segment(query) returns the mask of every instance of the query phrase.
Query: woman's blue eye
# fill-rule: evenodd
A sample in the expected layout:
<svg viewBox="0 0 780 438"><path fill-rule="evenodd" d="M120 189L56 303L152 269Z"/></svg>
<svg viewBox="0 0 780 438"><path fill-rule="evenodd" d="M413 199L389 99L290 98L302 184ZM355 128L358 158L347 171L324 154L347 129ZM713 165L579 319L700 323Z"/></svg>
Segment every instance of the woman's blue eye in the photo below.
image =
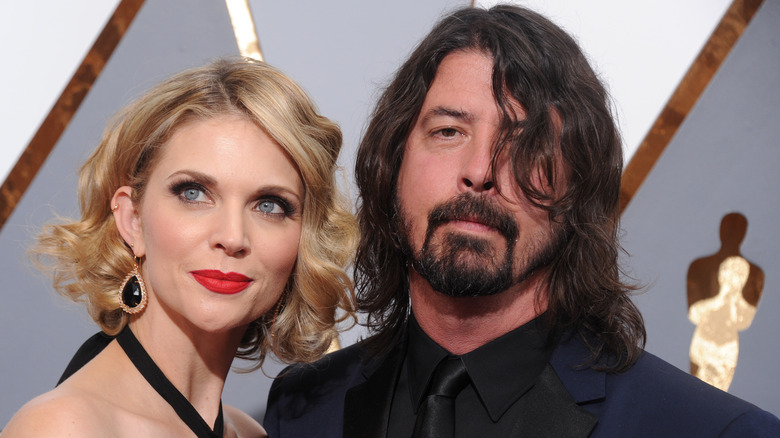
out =
<svg viewBox="0 0 780 438"><path fill-rule="evenodd" d="M169 189L171 194L177 197L182 202L193 204L209 202L209 192L206 187L194 181L185 180L177 183L173 183Z"/></svg>
<svg viewBox="0 0 780 438"><path fill-rule="evenodd" d="M275 202L270 200L261 201L258 205L258 209L262 212L268 214L280 214L284 213L284 209L280 206L278 202Z"/></svg>
<svg viewBox="0 0 780 438"><path fill-rule="evenodd" d="M200 196L202 192L198 189L194 188L186 188L182 193L182 195L186 200L191 201L197 201Z"/></svg>

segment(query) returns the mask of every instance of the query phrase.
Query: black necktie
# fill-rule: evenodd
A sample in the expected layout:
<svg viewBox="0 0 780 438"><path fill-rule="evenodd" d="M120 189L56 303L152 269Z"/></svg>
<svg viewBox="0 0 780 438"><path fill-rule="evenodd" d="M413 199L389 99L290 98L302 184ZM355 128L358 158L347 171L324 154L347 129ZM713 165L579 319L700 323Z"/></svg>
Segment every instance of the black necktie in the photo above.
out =
<svg viewBox="0 0 780 438"><path fill-rule="evenodd" d="M455 397L469 384L469 378L464 364L460 359L452 357L443 360L434 371L430 387L414 426L413 438L454 438Z"/></svg>

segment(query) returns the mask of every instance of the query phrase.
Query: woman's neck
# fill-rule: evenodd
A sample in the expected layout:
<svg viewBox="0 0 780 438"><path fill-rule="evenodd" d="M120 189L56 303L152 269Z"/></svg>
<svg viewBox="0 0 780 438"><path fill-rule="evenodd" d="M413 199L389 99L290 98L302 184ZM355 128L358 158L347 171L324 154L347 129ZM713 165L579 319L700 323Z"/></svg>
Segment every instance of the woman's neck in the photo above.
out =
<svg viewBox="0 0 780 438"><path fill-rule="evenodd" d="M236 329L229 332L211 333L200 330L188 323L176 323L161 312L146 312L130 322L130 329L155 363L181 394L185 396L207 424L213 424L219 412L222 390L243 333L244 329Z"/></svg>

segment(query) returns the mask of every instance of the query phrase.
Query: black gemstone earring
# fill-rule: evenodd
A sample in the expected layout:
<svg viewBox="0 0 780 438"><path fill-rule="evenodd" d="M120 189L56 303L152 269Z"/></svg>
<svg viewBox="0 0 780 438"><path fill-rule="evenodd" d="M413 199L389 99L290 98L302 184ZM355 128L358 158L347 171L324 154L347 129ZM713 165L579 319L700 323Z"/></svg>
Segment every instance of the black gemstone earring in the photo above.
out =
<svg viewBox="0 0 780 438"><path fill-rule="evenodd" d="M147 296L144 283L139 271L137 263L134 260L134 269L127 275L119 289L119 296L120 306L125 313L132 314L139 313L145 308L147 301Z"/></svg>

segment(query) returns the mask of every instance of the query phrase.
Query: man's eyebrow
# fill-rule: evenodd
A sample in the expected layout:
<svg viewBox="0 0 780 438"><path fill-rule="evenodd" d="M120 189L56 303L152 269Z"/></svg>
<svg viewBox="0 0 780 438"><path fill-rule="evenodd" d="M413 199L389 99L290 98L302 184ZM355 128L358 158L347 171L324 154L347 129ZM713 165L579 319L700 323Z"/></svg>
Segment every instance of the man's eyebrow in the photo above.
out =
<svg viewBox="0 0 780 438"><path fill-rule="evenodd" d="M423 122L427 122L432 118L437 116L441 116L450 117L459 120L463 122L472 122L474 119L474 115L471 113L465 111L443 106L437 106L427 111L423 116Z"/></svg>

